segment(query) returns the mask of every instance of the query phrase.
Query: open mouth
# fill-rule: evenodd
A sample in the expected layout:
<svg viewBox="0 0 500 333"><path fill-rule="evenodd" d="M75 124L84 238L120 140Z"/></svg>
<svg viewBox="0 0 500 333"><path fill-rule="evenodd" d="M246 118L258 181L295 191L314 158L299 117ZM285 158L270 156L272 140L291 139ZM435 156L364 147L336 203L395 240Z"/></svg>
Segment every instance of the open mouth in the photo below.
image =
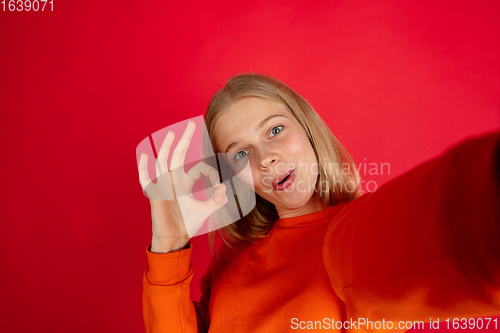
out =
<svg viewBox="0 0 500 333"><path fill-rule="evenodd" d="M277 185L279 185L285 182L290 176L290 175L291 174L287 175L284 179L277 183Z"/></svg>
<svg viewBox="0 0 500 333"><path fill-rule="evenodd" d="M279 191L281 191L283 190L292 184L295 178L295 170L290 170L286 176L278 182L275 183L274 188Z"/></svg>

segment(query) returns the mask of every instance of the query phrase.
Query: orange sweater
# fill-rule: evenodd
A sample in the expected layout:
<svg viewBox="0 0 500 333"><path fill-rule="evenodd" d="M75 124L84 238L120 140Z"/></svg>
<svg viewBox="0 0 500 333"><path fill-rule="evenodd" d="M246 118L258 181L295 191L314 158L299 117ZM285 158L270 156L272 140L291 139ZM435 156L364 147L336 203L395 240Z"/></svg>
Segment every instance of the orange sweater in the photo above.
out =
<svg viewBox="0 0 500 333"><path fill-rule="evenodd" d="M201 298L199 302L190 301L189 286L193 272L190 263L192 247L172 253L156 254L146 250L149 266L143 277L143 309L146 332L286 332L306 328L320 330L332 329L337 321L342 321L351 330L373 329L357 319L364 318L373 322L392 321L392 332L397 331L399 321L438 319L500 315L500 131L465 141L439 157L425 163L381 186L377 192L365 195L354 201L337 205L313 214L277 220L270 236L254 244L233 251L225 264L211 262L201 281Z"/></svg>

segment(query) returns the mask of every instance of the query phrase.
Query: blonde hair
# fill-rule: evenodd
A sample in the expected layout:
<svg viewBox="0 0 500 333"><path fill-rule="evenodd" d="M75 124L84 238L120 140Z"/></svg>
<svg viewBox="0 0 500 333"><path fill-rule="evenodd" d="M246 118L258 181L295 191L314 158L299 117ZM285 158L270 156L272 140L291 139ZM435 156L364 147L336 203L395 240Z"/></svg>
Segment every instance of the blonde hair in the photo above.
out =
<svg viewBox="0 0 500 333"><path fill-rule="evenodd" d="M205 122L210 142L204 142L204 147L206 154L211 148L217 157L219 152L215 144L215 137L214 128L220 116L236 101L245 97L259 97L274 101L286 107L302 126L314 150L319 166L319 172L314 195L320 194L319 199L322 209L358 198L361 194L359 187L360 179L358 171L351 157L329 128L306 100L284 83L273 77L257 73L240 73L230 78L221 89L216 92L211 99L205 115ZM218 235L230 248L268 236L279 216L273 204L259 196L255 192L256 206L245 216L232 224L231 216L235 217L235 212L230 212L227 204L211 216L210 221L212 225L209 240L212 255L215 245L215 239ZM234 183L234 187L239 186L247 191L251 191L246 185ZM328 189L321 188L322 184L327 184ZM205 186L210 189L210 184L206 181ZM218 163L223 163L223 159L219 159ZM242 201L249 198L237 198ZM338 166L332 169L332 165Z"/></svg>

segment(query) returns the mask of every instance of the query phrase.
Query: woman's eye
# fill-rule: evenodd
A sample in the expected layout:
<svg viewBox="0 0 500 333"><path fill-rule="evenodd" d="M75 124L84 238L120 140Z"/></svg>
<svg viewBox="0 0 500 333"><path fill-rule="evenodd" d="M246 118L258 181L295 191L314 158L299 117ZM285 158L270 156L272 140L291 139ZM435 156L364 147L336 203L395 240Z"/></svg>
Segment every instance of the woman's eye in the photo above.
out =
<svg viewBox="0 0 500 333"><path fill-rule="evenodd" d="M247 156L247 155L249 151L241 151L237 153L236 153L233 159L234 162L238 161ZM278 125L280 126L273 127L270 132L270 137L274 136L280 133L283 127L282 125Z"/></svg>
<svg viewBox="0 0 500 333"><path fill-rule="evenodd" d="M283 126L279 125L281 126L277 126L272 129L270 133L271 135L269 136L273 136L279 133L281 130Z"/></svg>
<svg viewBox="0 0 500 333"><path fill-rule="evenodd" d="M241 160L240 159L245 157L247 155L247 151L241 151L237 153L236 153L233 159L235 161Z"/></svg>

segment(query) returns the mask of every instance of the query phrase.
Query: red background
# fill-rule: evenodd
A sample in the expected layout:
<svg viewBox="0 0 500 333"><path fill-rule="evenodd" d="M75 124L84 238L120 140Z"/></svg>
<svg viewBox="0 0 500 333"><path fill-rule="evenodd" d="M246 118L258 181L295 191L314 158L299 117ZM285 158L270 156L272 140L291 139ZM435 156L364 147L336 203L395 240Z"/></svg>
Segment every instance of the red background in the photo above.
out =
<svg viewBox="0 0 500 333"><path fill-rule="evenodd" d="M212 94L233 74L244 71L262 72L281 79L307 98L358 162L391 163L391 174L364 177L380 185L466 137L499 128L500 122L500 3L496 1L376 1L290 2L253 1L247 2L115 1L54 1L54 12L0 12L0 70L2 225L0 248L1 290L0 326L3 332L142 332L142 275L147 266L145 250L151 239L150 207L139 186L135 155L136 145L150 133L176 122L203 114ZM194 238L193 264L196 271L191 293L195 300L199 296L198 282L209 257L205 237Z"/></svg>

